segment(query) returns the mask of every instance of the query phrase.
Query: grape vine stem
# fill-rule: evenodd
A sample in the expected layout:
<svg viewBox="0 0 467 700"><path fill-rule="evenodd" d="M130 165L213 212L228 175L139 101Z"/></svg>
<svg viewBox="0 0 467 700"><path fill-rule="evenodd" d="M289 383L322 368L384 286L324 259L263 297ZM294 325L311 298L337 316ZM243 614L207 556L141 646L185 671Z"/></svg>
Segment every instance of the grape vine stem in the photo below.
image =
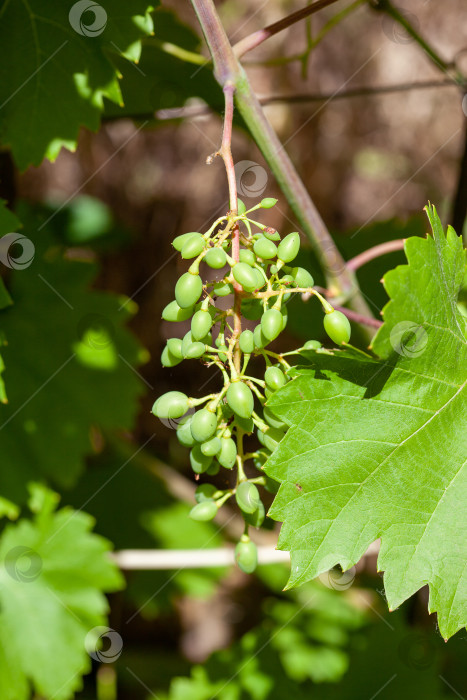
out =
<svg viewBox="0 0 467 700"><path fill-rule="evenodd" d="M221 147L218 153L222 158L225 166L229 188L230 216L237 216L238 210L237 189L236 176L231 148L234 107L234 99L235 87L232 82L227 81L223 87L225 106L222 142ZM238 339L241 333L241 294L242 288L235 280L233 283L234 291L234 336L235 340L234 357L234 366L238 375L241 370L241 353L238 342ZM239 262L240 240L240 232L238 222L234 223L232 231L232 257L235 263Z"/></svg>
<svg viewBox="0 0 467 700"><path fill-rule="evenodd" d="M354 311L371 317L371 312L359 289L353 272L345 267L345 263L307 191L294 166L265 115L243 68L236 57L217 12L213 0L191 0L213 59L214 75L221 86L233 85L236 105L240 113L278 182L310 242L327 276L327 286L333 291L333 295L341 303L348 303Z"/></svg>
<svg viewBox="0 0 467 700"><path fill-rule="evenodd" d="M355 271L367 263L381 256L391 252L403 250L404 249L405 239L397 239L395 240L389 241L375 246L367 250L346 262L348 268Z"/></svg>

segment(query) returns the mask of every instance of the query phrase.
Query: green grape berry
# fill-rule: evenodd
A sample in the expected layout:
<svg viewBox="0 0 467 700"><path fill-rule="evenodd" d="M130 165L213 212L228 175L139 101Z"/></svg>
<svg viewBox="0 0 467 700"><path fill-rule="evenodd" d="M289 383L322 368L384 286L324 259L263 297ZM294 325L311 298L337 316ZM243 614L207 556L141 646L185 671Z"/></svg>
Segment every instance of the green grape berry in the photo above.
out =
<svg viewBox="0 0 467 700"><path fill-rule="evenodd" d="M268 240L276 242L281 240L280 234L274 229L270 227L268 227L263 230L263 234Z"/></svg>
<svg viewBox="0 0 467 700"><path fill-rule="evenodd" d="M256 485L248 481L244 481L239 484L235 493L236 500L239 507L244 513L254 513L257 509L261 501L259 493Z"/></svg>
<svg viewBox="0 0 467 700"><path fill-rule="evenodd" d="M205 442L201 445L201 451L203 455L212 457L218 454L222 446L220 438L214 437L209 440Z"/></svg>
<svg viewBox="0 0 467 700"><path fill-rule="evenodd" d="M203 443L209 440L215 434L217 427L217 418L216 414L204 408L194 414L191 421L191 432L194 439L198 442Z"/></svg>
<svg viewBox="0 0 467 700"><path fill-rule="evenodd" d="M180 252L189 239L193 236L197 236L201 235L197 232L188 232L178 236L173 240L172 244L175 249Z"/></svg>
<svg viewBox="0 0 467 700"><path fill-rule="evenodd" d="M230 384L227 391L226 396L227 402L231 409L242 418L250 418L254 408L254 398L251 389L244 383L240 381L237 381Z"/></svg>
<svg viewBox="0 0 467 700"><path fill-rule="evenodd" d="M237 201L237 209L238 213L240 216L246 213L246 207L244 203L241 199L238 198Z"/></svg>
<svg viewBox="0 0 467 700"><path fill-rule="evenodd" d="M254 341L254 336L252 330L246 330L241 333L239 340L239 345L242 352L246 354L251 354L254 350L255 346Z"/></svg>
<svg viewBox="0 0 467 700"><path fill-rule="evenodd" d="M300 247L300 238L298 232L294 232L287 235L281 242L278 247L277 256L283 263L288 263L292 261L297 255L299 251Z"/></svg>
<svg viewBox="0 0 467 700"><path fill-rule="evenodd" d="M260 527L264 521L265 517L265 509L264 504L260 501L258 508L252 513L244 513L244 520L250 525L256 528Z"/></svg>
<svg viewBox="0 0 467 700"><path fill-rule="evenodd" d="M220 269L225 266L227 260L225 251L221 248L212 248L207 251L204 260L208 266L214 269Z"/></svg>
<svg viewBox="0 0 467 700"><path fill-rule="evenodd" d="M272 366L267 368L264 377L266 384L273 392L278 390L285 384L287 380L283 372L277 367Z"/></svg>
<svg viewBox="0 0 467 700"><path fill-rule="evenodd" d="M280 441L284 437L284 432L278 429L272 428L264 432L258 429L257 434L258 438L262 445L263 445L272 452L276 449Z"/></svg>
<svg viewBox="0 0 467 700"><path fill-rule="evenodd" d="M351 328L350 323L346 316L341 312L337 310L333 310L332 312L326 314L324 318L323 324L326 332L332 341L339 345L348 343L351 335Z"/></svg>
<svg viewBox="0 0 467 700"><path fill-rule="evenodd" d="M182 343L181 339L177 338L171 338L167 340L167 347L171 354L180 359L183 359L182 348Z"/></svg>
<svg viewBox="0 0 467 700"><path fill-rule="evenodd" d="M265 337L263 333L261 324L258 324L255 328L253 332L255 347L259 349L264 348L270 341Z"/></svg>
<svg viewBox="0 0 467 700"><path fill-rule="evenodd" d="M260 299L243 299L241 305L241 312L244 317L249 320L258 320L261 318L263 311L263 306Z"/></svg>
<svg viewBox="0 0 467 700"><path fill-rule="evenodd" d="M212 500L204 500L196 504L191 510L189 514L190 518L196 521L209 521L213 519L217 513L218 509L215 501L211 499Z"/></svg>
<svg viewBox="0 0 467 700"><path fill-rule="evenodd" d="M212 461L212 456L203 455L200 445L195 445L190 452L190 463L192 468L195 473L200 474L205 472L209 467Z"/></svg>
<svg viewBox="0 0 467 700"><path fill-rule="evenodd" d="M221 449L217 455L217 459L222 466L227 469L232 469L236 461L237 455L237 447L234 440L231 438L221 438Z"/></svg>
<svg viewBox="0 0 467 700"><path fill-rule="evenodd" d="M178 440L183 447L189 448L193 447L196 442L192 435L191 430L191 415L187 419L183 419L178 425L176 433Z"/></svg>
<svg viewBox="0 0 467 700"><path fill-rule="evenodd" d="M236 414L235 417L235 423L241 428L244 433L249 434L253 433L254 427L254 422L252 417L248 418L243 418Z"/></svg>
<svg viewBox="0 0 467 700"><path fill-rule="evenodd" d="M184 244L181 250L181 255L183 259L189 259L197 257L202 251L206 247L206 242L201 234L193 234Z"/></svg>
<svg viewBox="0 0 467 700"><path fill-rule="evenodd" d="M272 308L268 310L262 315L261 322L261 329L264 336L270 341L274 340L280 333L283 327L283 317L280 310Z"/></svg>
<svg viewBox="0 0 467 700"><path fill-rule="evenodd" d="M175 287L175 296L177 304L183 309L194 306L202 294L203 286L201 276L192 274L190 272L186 272L178 280Z"/></svg>
<svg viewBox="0 0 467 700"><path fill-rule="evenodd" d="M258 277L256 273L256 270L246 263L239 262L233 266L232 271L235 280L242 286L245 291L250 292L254 291L258 286Z"/></svg>
<svg viewBox="0 0 467 700"><path fill-rule="evenodd" d="M201 357L206 352L206 347L204 343L200 342L194 342L189 345L186 351L185 356L186 359L197 359Z"/></svg>
<svg viewBox="0 0 467 700"><path fill-rule="evenodd" d="M191 333L194 340L198 341L205 337L212 327L213 321L211 314L206 310L201 309L194 314L191 323Z"/></svg>
<svg viewBox="0 0 467 700"><path fill-rule="evenodd" d="M259 257L265 260L268 260L276 257L278 250L277 246L270 240L264 237L263 237L254 242L254 253Z"/></svg>
<svg viewBox="0 0 467 700"><path fill-rule="evenodd" d="M161 363L163 367L173 367L181 363L183 358L182 359L172 354L167 345L161 354Z"/></svg>
<svg viewBox="0 0 467 700"><path fill-rule="evenodd" d="M174 419L179 418L185 414L189 407L189 402L188 398L184 393L176 391L169 391L158 398L155 402L152 408L152 413L160 419Z"/></svg>
<svg viewBox="0 0 467 700"><path fill-rule="evenodd" d="M219 345L219 352L218 356L220 361L225 363L228 359L228 354L227 356L228 351L227 347L225 345L221 345L220 347Z"/></svg>
<svg viewBox="0 0 467 700"><path fill-rule="evenodd" d="M309 288L314 286L314 280L312 276L305 268L299 267L295 267L292 271L292 276L296 286L302 288Z"/></svg>
<svg viewBox="0 0 467 700"><path fill-rule="evenodd" d="M181 347L181 352L183 357L186 357L186 354L190 346L194 341L190 331L188 331L185 335L182 340Z"/></svg>
<svg viewBox="0 0 467 700"><path fill-rule="evenodd" d="M274 198L263 198L260 203L261 208L266 209L272 208L276 204L278 200Z"/></svg>
<svg viewBox="0 0 467 700"><path fill-rule="evenodd" d="M213 476L217 474L218 474L220 467L219 469L219 464L214 461L212 461L205 473L208 475Z"/></svg>
<svg viewBox="0 0 467 700"><path fill-rule="evenodd" d="M223 281L221 281L214 284L213 289L213 293L215 296L224 297L233 294L233 289L232 285Z"/></svg>
<svg viewBox="0 0 467 700"><path fill-rule="evenodd" d="M253 251L245 248L244 248L240 250L239 255L239 261L247 264L251 266L253 266L256 262L256 257Z"/></svg>
<svg viewBox="0 0 467 700"><path fill-rule="evenodd" d="M194 310L192 306L185 308L181 308L175 300L167 305L162 312L162 316L163 320L171 322L179 322L184 321L188 319L192 316Z"/></svg>
<svg viewBox="0 0 467 700"><path fill-rule="evenodd" d="M199 503L213 499L214 494L217 490L215 486L209 483L205 483L197 487L195 491L195 500Z"/></svg>
<svg viewBox="0 0 467 700"><path fill-rule="evenodd" d="M244 573L250 574L254 572L257 567L258 561L256 545L248 539L245 541L240 541L235 548L235 559L238 566Z"/></svg>
<svg viewBox="0 0 467 700"><path fill-rule="evenodd" d="M304 349L311 349L315 350L320 348L322 347L322 343L320 341L316 340L309 340L303 345Z"/></svg>
<svg viewBox="0 0 467 700"><path fill-rule="evenodd" d="M284 422L277 418L271 409L267 405L263 410L264 419L269 426L280 430L284 430L288 427Z"/></svg>

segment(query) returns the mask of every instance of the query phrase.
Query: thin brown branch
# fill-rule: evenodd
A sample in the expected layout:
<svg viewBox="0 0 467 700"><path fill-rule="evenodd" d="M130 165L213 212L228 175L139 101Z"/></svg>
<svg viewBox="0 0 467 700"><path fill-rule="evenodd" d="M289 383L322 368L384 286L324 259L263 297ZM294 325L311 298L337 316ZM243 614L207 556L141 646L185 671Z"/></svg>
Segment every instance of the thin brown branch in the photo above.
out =
<svg viewBox="0 0 467 700"><path fill-rule="evenodd" d="M358 269L367 263L381 256L391 252L403 250L405 243L405 239L398 239L390 241L374 246L346 262L348 268L354 271Z"/></svg>
<svg viewBox="0 0 467 700"><path fill-rule="evenodd" d="M407 92L413 90L417 90L449 87L458 89L458 85L451 79L447 79L413 82L382 86L364 86L342 91L326 93L311 93L284 95L276 95L260 97L259 100L262 105L268 105L278 103L298 104L302 103L332 101L346 98L369 97L400 92ZM182 107L158 110L155 114L156 119L165 120L202 117L212 113L212 109L208 105L201 104ZM151 115L138 115L138 118L150 118Z"/></svg>
<svg viewBox="0 0 467 700"><path fill-rule="evenodd" d="M318 0L318 1L262 29L255 32L236 43L233 47L233 51L238 58L255 48L272 36L287 28L322 9L338 1L339 0Z"/></svg>
<svg viewBox="0 0 467 700"><path fill-rule="evenodd" d="M332 101L337 99L363 97L415 90L444 87L459 88L458 84L450 78L439 80L421 81L417 82L397 84L384 86L365 86L344 90L326 93L310 93L290 95L279 95L259 97L261 104L266 105L285 102L292 104L297 103L302 103Z"/></svg>

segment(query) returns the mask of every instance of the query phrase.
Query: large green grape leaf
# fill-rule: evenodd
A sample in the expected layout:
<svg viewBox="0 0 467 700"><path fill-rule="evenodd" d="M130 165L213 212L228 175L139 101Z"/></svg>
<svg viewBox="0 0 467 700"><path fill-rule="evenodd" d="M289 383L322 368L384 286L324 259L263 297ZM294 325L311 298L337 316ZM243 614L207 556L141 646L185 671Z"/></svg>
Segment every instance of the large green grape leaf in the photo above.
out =
<svg viewBox="0 0 467 700"><path fill-rule="evenodd" d="M4 375L8 396L8 404L0 406L0 494L17 503L24 502L26 481L46 477L63 487L71 486L83 469L85 456L92 451L92 429L131 429L138 406L138 400L145 387L134 369L144 358L144 353L125 325L136 306L118 295L89 288L97 272L97 265L78 258L44 230L34 237L35 255L33 262L25 269L11 270L8 284L15 304L0 312L0 325L9 343L2 350L6 368ZM22 217L27 235L35 229L35 218L25 212Z"/></svg>
<svg viewBox="0 0 467 700"><path fill-rule="evenodd" d="M373 341L373 349L383 360L367 359L349 351L330 354L309 353L310 365L296 369L297 376L268 402L291 428L266 466L267 474L282 482L270 515L283 522L279 546L292 552L290 586L304 581L339 563L345 570L358 561L370 543L382 537L378 568L385 571L386 592L390 608L395 608L426 583L430 588L429 610L437 611L440 630L445 639L467 624L467 524L465 504L467 497L467 341L467 321L457 309L457 296L463 281L466 258L461 241L450 228L445 236L435 208L427 208L435 237L408 239L405 247L408 263L386 274L383 280L390 299L384 310L384 324Z"/></svg>
<svg viewBox="0 0 467 700"><path fill-rule="evenodd" d="M63 145L74 149L79 128L82 124L93 130L98 129L104 97L120 104L121 97L116 68L112 64L111 55L123 55L132 60L138 60L140 51L140 38L152 32L152 22L147 13L157 3L144 0L107 0L101 5L92 1L64 2L60 0L4 0L0 4L0 139L2 144L10 147L19 168L24 169L30 164L38 165L44 157L54 159Z"/></svg>
<svg viewBox="0 0 467 700"><path fill-rule="evenodd" d="M195 97L201 98L216 110L223 110L223 101L222 90L214 78L211 64L207 62L203 65L192 64L193 56L203 57L199 53L201 42L200 37L189 27L181 22L173 12L161 7L153 13L154 25L154 36L143 39L141 57L137 68L122 57L117 58L116 64L122 76L120 83L123 99L122 105L105 100L105 115L114 118L129 116L153 119L155 111L170 108L183 107L188 99Z"/></svg>
<svg viewBox="0 0 467 700"><path fill-rule="evenodd" d="M32 520L22 519L16 524L7 525L0 538L0 697L4 700L26 700L31 697L30 685L42 697L65 700L81 687L81 675L91 669L91 658L88 652L99 652L93 645L93 629L101 626L105 627L108 607L103 591L113 591L122 587L123 581L120 573L107 555L110 546L107 540L90 532L94 522L88 514L67 507L55 512L56 495L35 485L28 505L36 513Z"/></svg>

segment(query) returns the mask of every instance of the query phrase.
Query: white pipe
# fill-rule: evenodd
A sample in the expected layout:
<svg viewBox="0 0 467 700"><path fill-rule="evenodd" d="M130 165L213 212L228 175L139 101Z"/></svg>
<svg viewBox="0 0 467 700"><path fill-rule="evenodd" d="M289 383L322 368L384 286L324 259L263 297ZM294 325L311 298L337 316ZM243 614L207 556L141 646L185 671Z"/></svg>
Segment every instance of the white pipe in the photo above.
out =
<svg viewBox="0 0 467 700"><path fill-rule="evenodd" d="M192 568L203 568L221 566L229 566L235 563L234 556L234 550L232 547L200 549L152 550L121 550L110 555L122 570L174 570ZM290 563L290 552L277 550L270 546L258 546L258 560L259 564L283 563Z"/></svg>

